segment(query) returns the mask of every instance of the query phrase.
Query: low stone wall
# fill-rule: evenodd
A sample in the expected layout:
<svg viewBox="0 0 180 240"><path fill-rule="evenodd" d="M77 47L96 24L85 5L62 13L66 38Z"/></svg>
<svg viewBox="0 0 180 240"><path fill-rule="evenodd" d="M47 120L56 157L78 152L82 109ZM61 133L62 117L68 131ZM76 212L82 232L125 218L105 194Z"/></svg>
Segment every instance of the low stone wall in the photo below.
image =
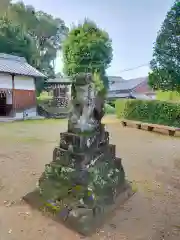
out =
<svg viewBox="0 0 180 240"><path fill-rule="evenodd" d="M38 105L37 108L37 114L40 116L42 116L46 118L58 118L62 119L63 118L67 118L68 116L68 111L59 112L55 112L53 113L48 111L44 106L40 105Z"/></svg>
<svg viewBox="0 0 180 240"><path fill-rule="evenodd" d="M22 111L16 112L15 117L15 119L29 119L33 118L37 116L37 110L35 106L34 108L26 109Z"/></svg>

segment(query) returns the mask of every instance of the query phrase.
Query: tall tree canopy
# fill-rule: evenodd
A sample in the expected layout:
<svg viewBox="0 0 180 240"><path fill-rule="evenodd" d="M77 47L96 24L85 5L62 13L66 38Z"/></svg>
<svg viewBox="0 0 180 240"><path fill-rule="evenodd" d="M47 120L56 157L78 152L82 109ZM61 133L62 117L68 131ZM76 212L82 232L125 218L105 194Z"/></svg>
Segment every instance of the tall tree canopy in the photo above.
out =
<svg viewBox="0 0 180 240"><path fill-rule="evenodd" d="M12 3L11 0L4 0L0 4L0 8L2 4L4 11L0 11L1 23L5 18L7 22L2 24L4 25L0 27L1 34L3 30L3 39L1 36L0 43L0 47L5 42L6 37L9 43L10 37L8 31L12 32L15 31L21 31L23 36L19 38L20 41L18 42L18 37L13 36L16 40L11 43L12 44L11 48L3 48L1 47L0 51L3 51L5 53L9 53L24 56L28 62L51 78L55 76L54 69L54 63L56 59L57 53L61 48L61 44L64 38L68 34L68 29L65 25L64 21L59 18L55 18L47 13L40 11L36 11L33 6L26 5L22 2ZM25 41L28 41L27 45L31 49L27 49L21 46L21 41L25 35ZM43 82L39 85L39 90L41 90L43 86ZM11 51L11 49L15 49L19 48L20 46L21 50ZM28 54L32 51L33 53L32 55ZM7 29L10 28L10 30Z"/></svg>
<svg viewBox="0 0 180 240"><path fill-rule="evenodd" d="M164 91L168 90L173 91L180 91L180 4L179 0L175 0L174 4L170 10L167 14L165 19L158 34L155 45L154 44L153 58L150 64L152 71L149 75L149 85L155 89L159 89Z"/></svg>
<svg viewBox="0 0 180 240"><path fill-rule="evenodd" d="M30 64L35 65L36 65L36 58L38 58L38 49L35 42L33 38L24 31L23 30L19 25L15 24L13 24L10 20L5 17L1 17L0 20L0 52L17 55L23 57L25 57Z"/></svg>
<svg viewBox="0 0 180 240"><path fill-rule="evenodd" d="M1 0L0 3L0 16L2 16L7 9L11 2L11 0Z"/></svg>
<svg viewBox="0 0 180 240"><path fill-rule="evenodd" d="M95 73L95 72L99 73L106 86L108 85L108 80L106 76L105 72L111 62L112 58L112 43L107 32L97 27L95 23L91 21L86 19L83 24L79 24L78 26L73 27L68 36L63 43L62 48L63 52L64 72L66 75L71 76L77 73L84 72Z"/></svg>
<svg viewBox="0 0 180 240"><path fill-rule="evenodd" d="M53 67L53 63L56 59L57 51L60 50L63 38L67 35L68 29L62 20L58 18L54 18L54 17L48 14L41 11L35 11L33 6L26 5L22 2L17 2L19 3L10 4L6 14L7 14L8 18L14 22L12 23L16 23L20 25L24 31L25 31L35 39L40 55L39 64L38 68L46 74L52 76L50 75L54 75Z"/></svg>

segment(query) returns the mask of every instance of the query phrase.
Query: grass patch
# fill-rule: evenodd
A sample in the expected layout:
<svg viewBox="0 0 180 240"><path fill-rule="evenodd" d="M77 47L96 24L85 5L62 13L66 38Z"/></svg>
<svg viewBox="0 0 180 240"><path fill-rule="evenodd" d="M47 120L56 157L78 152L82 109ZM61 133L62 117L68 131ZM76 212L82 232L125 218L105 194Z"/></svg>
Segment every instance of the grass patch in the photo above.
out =
<svg viewBox="0 0 180 240"><path fill-rule="evenodd" d="M52 142L43 138L39 138L34 136L28 136L20 137L20 135L17 139L18 142L33 143L37 143Z"/></svg>
<svg viewBox="0 0 180 240"><path fill-rule="evenodd" d="M10 126L19 125L23 123L24 124L48 124L46 123L50 124L54 124L52 123L56 124L58 122L67 122L67 119L63 118L63 119L52 118L46 119L47 118L43 119L33 119L21 120L10 122L0 122L0 126L7 126L8 124L8 128Z"/></svg>
<svg viewBox="0 0 180 240"><path fill-rule="evenodd" d="M36 144L47 143L56 143L57 141L57 139L49 140L48 138L38 137L31 135L33 136L26 136L27 133L24 133L24 135L22 135L17 132L18 133L14 132L13 133L13 134L8 133L10 134L5 133L0 136L2 137L4 141L20 143Z"/></svg>
<svg viewBox="0 0 180 240"><path fill-rule="evenodd" d="M35 125L40 124L38 125L47 124L57 124L59 121L60 125L62 123L67 123L68 119L64 118L63 119L53 118L46 118L44 119L36 119L32 120L34 119L21 120L10 122L0 122L0 127L1 127L5 128L4 127L8 126L8 130L9 128L13 128L13 130L15 126L20 126L22 127L24 125ZM109 120L105 118L107 117L106 116L102 119L102 123L109 123ZM114 122L114 119L111 121L110 122Z"/></svg>
<svg viewBox="0 0 180 240"><path fill-rule="evenodd" d="M115 114L116 113L115 108L111 106L111 105L106 103L105 106L105 114Z"/></svg>
<svg viewBox="0 0 180 240"><path fill-rule="evenodd" d="M52 96L50 96L49 97L48 92L45 92L45 91L41 93L39 97L37 97L37 101L42 102L40 101L45 101L53 99L52 98Z"/></svg>
<svg viewBox="0 0 180 240"><path fill-rule="evenodd" d="M131 184L132 191L135 193L138 191L138 186L136 182L137 181L132 181Z"/></svg>
<svg viewBox="0 0 180 240"><path fill-rule="evenodd" d="M44 119L34 119L36 120L30 119L25 120L23 121L22 119L21 123L24 122L25 124L29 124L27 123L32 124L32 123L35 124L41 124L54 123L61 122L65 122L68 120L66 119L61 119L53 118L55 119L51 118L47 119L46 118Z"/></svg>
<svg viewBox="0 0 180 240"><path fill-rule="evenodd" d="M131 184L133 192L141 191L143 193L147 196L150 196L151 197L155 195L164 196L165 191L162 184L158 182L154 181L146 180L141 180L143 181L139 180L140 181L133 180Z"/></svg>

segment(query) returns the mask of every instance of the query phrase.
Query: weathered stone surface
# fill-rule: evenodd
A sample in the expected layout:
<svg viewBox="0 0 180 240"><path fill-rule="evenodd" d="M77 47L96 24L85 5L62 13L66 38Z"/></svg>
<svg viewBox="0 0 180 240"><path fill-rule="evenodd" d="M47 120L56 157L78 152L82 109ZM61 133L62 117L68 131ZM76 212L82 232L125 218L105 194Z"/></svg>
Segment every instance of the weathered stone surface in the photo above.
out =
<svg viewBox="0 0 180 240"><path fill-rule="evenodd" d="M70 211L66 222L68 222L66 223L72 227L72 228L77 230L77 231L87 235L88 233L92 231L92 226L93 228L95 218L92 209L84 208L78 208L76 209L72 209L74 210Z"/></svg>
<svg viewBox="0 0 180 240"><path fill-rule="evenodd" d="M78 208L71 211L70 211L68 216L66 220L66 224L80 233L80 234L85 235L90 235L94 232L99 230L99 228L101 228L103 223L105 222L107 218L111 217L112 214L117 207L118 206L124 203L128 198L132 196L133 193L131 188L129 184L125 183L119 194L117 195L113 204L103 205L97 207L93 209L83 208Z"/></svg>
<svg viewBox="0 0 180 240"><path fill-rule="evenodd" d="M121 159L116 157L116 150L115 145L109 144L109 134L105 129L105 125L100 123L103 115L102 101L98 106L97 99L99 98L98 93L92 90L90 78L85 79L81 78L80 84L72 87L72 110L69 119L67 132L61 133L59 146L54 149L52 162L46 165L44 172L39 180L39 190L45 206L67 224L82 234L90 234L94 230L103 222L105 215L113 210L116 206L118 197L123 195L125 200L129 195L125 193L127 189L124 170L122 164Z"/></svg>
<svg viewBox="0 0 180 240"><path fill-rule="evenodd" d="M66 150L68 150L70 145L71 147L72 145L72 151L75 152L83 152L91 148L92 144L93 146L93 148L98 148L99 146L104 144L104 145L109 142L109 133L103 129L99 130L99 128L97 131L88 133L71 133L67 132L63 133L60 134L60 147Z"/></svg>

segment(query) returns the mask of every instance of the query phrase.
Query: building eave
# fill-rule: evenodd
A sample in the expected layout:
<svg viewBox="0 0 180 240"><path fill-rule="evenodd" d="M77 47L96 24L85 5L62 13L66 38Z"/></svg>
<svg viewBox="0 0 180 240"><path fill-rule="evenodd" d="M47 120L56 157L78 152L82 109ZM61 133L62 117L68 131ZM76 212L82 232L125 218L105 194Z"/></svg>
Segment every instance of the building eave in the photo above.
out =
<svg viewBox="0 0 180 240"><path fill-rule="evenodd" d="M38 70L29 64L28 63L25 59L20 57L1 53L0 56L0 73L7 73L13 75L19 75L32 77L37 78L46 78L46 76Z"/></svg>
<svg viewBox="0 0 180 240"><path fill-rule="evenodd" d="M47 76L43 75L44 74L40 75L36 75L26 74L16 73L12 72L0 71L0 75L1 73L6 74L17 76L23 76L37 78L43 78L47 79Z"/></svg>

